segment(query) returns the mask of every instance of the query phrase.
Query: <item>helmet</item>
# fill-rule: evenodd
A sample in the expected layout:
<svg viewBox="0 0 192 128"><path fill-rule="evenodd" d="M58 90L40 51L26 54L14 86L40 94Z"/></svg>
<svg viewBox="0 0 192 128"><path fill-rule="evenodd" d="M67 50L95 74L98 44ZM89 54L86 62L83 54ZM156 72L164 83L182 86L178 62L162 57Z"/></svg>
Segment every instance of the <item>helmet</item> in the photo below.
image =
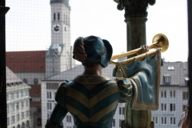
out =
<svg viewBox="0 0 192 128"><path fill-rule="evenodd" d="M89 36L84 38L82 37L80 37L75 41L74 46L73 54L74 54L73 58L83 63L84 65L89 64L99 64L103 67L106 67L111 58L112 54L112 47L110 43L106 40L99 37L93 36Z"/></svg>

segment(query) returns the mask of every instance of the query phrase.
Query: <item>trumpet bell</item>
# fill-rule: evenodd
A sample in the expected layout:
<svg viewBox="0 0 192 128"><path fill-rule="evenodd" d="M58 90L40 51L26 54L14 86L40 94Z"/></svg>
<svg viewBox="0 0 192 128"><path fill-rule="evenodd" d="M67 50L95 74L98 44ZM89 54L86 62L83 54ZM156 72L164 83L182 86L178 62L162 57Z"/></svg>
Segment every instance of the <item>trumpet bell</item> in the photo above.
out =
<svg viewBox="0 0 192 128"><path fill-rule="evenodd" d="M168 48L169 47L169 43L168 39L164 34L160 33L158 34L157 34L153 37L152 42L152 46L151 44L150 48L160 48L161 52L165 52Z"/></svg>

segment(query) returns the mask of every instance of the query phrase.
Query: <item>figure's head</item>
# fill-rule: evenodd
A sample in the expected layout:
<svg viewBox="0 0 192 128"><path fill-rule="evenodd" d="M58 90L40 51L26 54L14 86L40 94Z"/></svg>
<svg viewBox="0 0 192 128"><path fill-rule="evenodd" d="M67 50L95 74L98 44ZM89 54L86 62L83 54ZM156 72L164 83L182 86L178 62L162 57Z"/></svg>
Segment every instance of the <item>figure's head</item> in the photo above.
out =
<svg viewBox="0 0 192 128"><path fill-rule="evenodd" d="M73 58L81 62L82 62L82 64L86 66L86 65L95 64L99 64L103 67L106 67L108 64L111 58L112 54L112 47L110 43L108 41L95 36L90 36L83 38L84 37L80 37L75 40L74 45L73 54Z"/></svg>

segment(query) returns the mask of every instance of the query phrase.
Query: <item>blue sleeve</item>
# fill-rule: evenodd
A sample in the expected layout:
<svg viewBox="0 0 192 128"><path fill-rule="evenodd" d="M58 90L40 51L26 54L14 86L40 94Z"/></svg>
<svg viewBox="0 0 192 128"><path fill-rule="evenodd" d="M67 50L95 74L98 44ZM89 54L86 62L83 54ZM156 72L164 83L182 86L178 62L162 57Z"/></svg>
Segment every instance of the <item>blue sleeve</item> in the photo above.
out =
<svg viewBox="0 0 192 128"><path fill-rule="evenodd" d="M49 120L47 122L45 128L63 128L62 121L65 116L67 113L67 109L58 104L57 104L54 109Z"/></svg>
<svg viewBox="0 0 192 128"><path fill-rule="evenodd" d="M126 79L118 80L117 79L117 83L120 91L120 100L119 98L120 102L125 102L127 103L130 102L128 103L132 102L132 98L134 94L134 92L133 88L132 83L129 78L124 78Z"/></svg>

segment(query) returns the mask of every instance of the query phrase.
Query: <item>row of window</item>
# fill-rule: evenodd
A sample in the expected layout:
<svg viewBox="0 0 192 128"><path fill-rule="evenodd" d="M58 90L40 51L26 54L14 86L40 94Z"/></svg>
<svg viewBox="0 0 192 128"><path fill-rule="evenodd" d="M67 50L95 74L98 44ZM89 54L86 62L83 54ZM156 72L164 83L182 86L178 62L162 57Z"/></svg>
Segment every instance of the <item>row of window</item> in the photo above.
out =
<svg viewBox="0 0 192 128"><path fill-rule="evenodd" d="M68 115L66 117L66 122L71 123L72 121L72 116ZM116 126L116 120L114 118L112 121L112 125L111 123L112 127L114 127ZM121 127L122 124L124 120L119 120L119 126Z"/></svg>
<svg viewBox="0 0 192 128"><path fill-rule="evenodd" d="M28 89L22 89L24 90L19 90L12 92L8 92L7 95L7 101L9 101L21 98L28 96L29 96L29 92Z"/></svg>
<svg viewBox="0 0 192 128"><path fill-rule="evenodd" d="M171 98L175 98L176 96L176 91L174 90L170 90L169 93L169 97ZM167 92L169 91L166 90L162 90L161 93L161 98L168 98ZM189 96L188 92L186 91L185 90L182 94L182 96L183 100L187 100Z"/></svg>
<svg viewBox="0 0 192 128"><path fill-rule="evenodd" d="M162 103L161 104L161 111L168 111L166 110L172 111L176 111L176 105L174 104L173 103L169 104L169 108L168 109L168 104Z"/></svg>
<svg viewBox="0 0 192 128"><path fill-rule="evenodd" d="M175 125L176 123L176 117L153 117L153 122L156 124L170 124ZM159 121L159 119L160 119L160 120Z"/></svg>
<svg viewBox="0 0 192 128"><path fill-rule="evenodd" d="M166 74L168 75L164 75L163 78L163 84L168 85L172 84L171 83L171 79L172 81L171 76L172 75ZM184 77L186 78L184 79L185 85L187 85L188 79L188 77Z"/></svg>
<svg viewBox="0 0 192 128"><path fill-rule="evenodd" d="M32 84L36 85L39 84L39 79L38 78L34 78L33 81L33 83L29 83L28 81L29 80L25 78L24 77L23 82L27 84Z"/></svg>
<svg viewBox="0 0 192 128"><path fill-rule="evenodd" d="M170 90L169 93L169 97L171 98L175 98L176 96L176 91L174 90ZM161 93L161 98L167 98L168 97L167 94L167 90L162 90Z"/></svg>
<svg viewBox="0 0 192 128"><path fill-rule="evenodd" d="M25 111L25 112L18 113L15 115L13 115L7 118L7 123L8 127L10 125L12 125L20 121L29 117L30 117L30 112L29 111Z"/></svg>
<svg viewBox="0 0 192 128"><path fill-rule="evenodd" d="M47 92L47 99L50 100L54 100L55 98L56 92L48 91Z"/></svg>
<svg viewBox="0 0 192 128"><path fill-rule="evenodd" d="M11 103L7 105L7 113L13 112L17 111L16 112L19 110L23 110L25 108L29 108L30 104L29 100L21 100L23 101L14 102L16 103Z"/></svg>

